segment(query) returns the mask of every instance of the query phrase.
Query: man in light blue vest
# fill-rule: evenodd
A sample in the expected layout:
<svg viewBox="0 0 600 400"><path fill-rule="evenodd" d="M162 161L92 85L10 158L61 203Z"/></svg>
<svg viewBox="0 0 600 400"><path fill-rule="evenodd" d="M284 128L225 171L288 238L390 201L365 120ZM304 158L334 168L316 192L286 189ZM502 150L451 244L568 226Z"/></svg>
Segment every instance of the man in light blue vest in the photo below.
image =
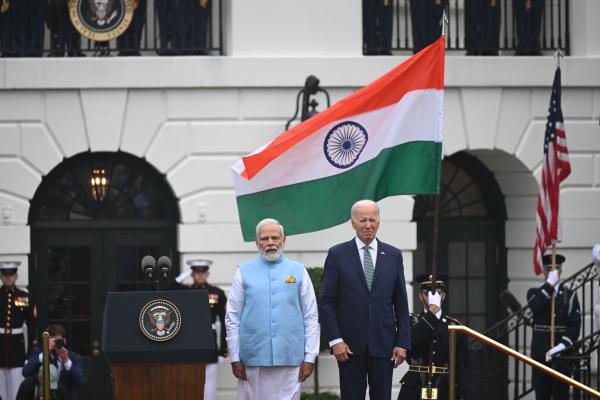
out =
<svg viewBox="0 0 600 400"><path fill-rule="evenodd" d="M283 227L275 219L264 219L256 226L256 242L260 255L254 259L240 265L234 275L228 299L225 321L228 347L234 376L238 379L237 398L241 400L283 400L300 399L300 384L311 375L315 359L319 351L320 330L316 300L312 283L304 265L282 256L285 240Z"/></svg>

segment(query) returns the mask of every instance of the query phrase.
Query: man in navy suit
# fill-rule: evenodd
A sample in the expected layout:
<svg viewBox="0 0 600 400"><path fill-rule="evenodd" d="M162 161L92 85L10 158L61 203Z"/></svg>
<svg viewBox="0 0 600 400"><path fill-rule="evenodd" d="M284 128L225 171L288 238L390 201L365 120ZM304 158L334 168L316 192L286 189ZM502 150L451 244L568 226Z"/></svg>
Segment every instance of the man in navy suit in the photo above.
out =
<svg viewBox="0 0 600 400"><path fill-rule="evenodd" d="M66 330L60 325L55 324L48 326L46 330L49 334L50 363L55 366L58 372L58 386L54 395L59 398L65 398L71 400L76 400L78 388L85 382L82 357L78 354L66 348ZM37 375L43 361L42 348L36 347L22 369L22 375L26 378Z"/></svg>
<svg viewBox="0 0 600 400"><path fill-rule="evenodd" d="M354 204L351 210L351 223L357 236L349 241L330 248L325 262L320 309L321 324L333 353L337 360L340 378L341 396L343 400L364 399L368 382L370 400L391 399L391 391L393 370L404 361L411 342L407 298L404 275L402 254L400 250L375 238L380 224L378 205L370 200L361 200Z"/></svg>

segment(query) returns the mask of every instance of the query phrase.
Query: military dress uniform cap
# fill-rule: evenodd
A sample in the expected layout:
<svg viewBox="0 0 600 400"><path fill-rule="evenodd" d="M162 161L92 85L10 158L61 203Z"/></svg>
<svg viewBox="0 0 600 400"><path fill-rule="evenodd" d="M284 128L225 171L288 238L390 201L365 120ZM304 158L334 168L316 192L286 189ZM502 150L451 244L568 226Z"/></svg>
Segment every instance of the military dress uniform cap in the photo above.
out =
<svg viewBox="0 0 600 400"><path fill-rule="evenodd" d="M544 267L548 268L552 268L552 256L551 254L547 254L542 257L542 263ZM556 265L557 269L559 267L565 262L566 258L562 255L560 254L556 254Z"/></svg>
<svg viewBox="0 0 600 400"><path fill-rule="evenodd" d="M190 267L192 271L197 272L205 272L209 270L209 267L213 264L212 260L204 259L193 259L195 260L191 260L187 261L187 263Z"/></svg>
<svg viewBox="0 0 600 400"><path fill-rule="evenodd" d="M12 275L16 273L20 264L20 262L16 261L0 261L0 274L5 275Z"/></svg>
<svg viewBox="0 0 600 400"><path fill-rule="evenodd" d="M433 280L432 274L426 273L418 276L414 279L420 284L420 290L425 292L432 288L433 283L432 278ZM445 285L448 278L447 274L440 273L436 273L436 290L437 288L445 290Z"/></svg>

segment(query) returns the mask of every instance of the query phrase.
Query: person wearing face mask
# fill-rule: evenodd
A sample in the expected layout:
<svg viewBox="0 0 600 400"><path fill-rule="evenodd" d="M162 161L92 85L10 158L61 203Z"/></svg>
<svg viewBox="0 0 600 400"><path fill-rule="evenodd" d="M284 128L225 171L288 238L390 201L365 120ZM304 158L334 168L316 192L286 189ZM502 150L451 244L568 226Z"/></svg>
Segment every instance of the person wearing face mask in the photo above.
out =
<svg viewBox="0 0 600 400"><path fill-rule="evenodd" d="M300 399L300 383L305 381L312 373L315 359L319 351L320 330L316 300L312 283L304 265L282 255L286 239L283 226L276 220L268 218L258 222L256 229L256 244L260 254L256 258L239 265L234 275L227 303L225 320L229 353L233 375L238 379L237 398L241 400L283 400Z"/></svg>
<svg viewBox="0 0 600 400"><path fill-rule="evenodd" d="M565 363L557 364L549 363L551 357L569 349L579 336L581 323L580 305L576 293L560 284L560 277L565 257L556 253L556 268L552 269L552 255L546 255L542 257L543 271L545 282L541 287L528 289L527 298L528 304L533 313L533 330L531 348L531 357L535 360L545 364L568 376L572 375L571 367ZM532 374L532 382L535 390L536 400L547 400L552 399L557 400L568 399L569 386L553 378L534 368ZM551 343L551 306L553 295L555 295L554 344Z"/></svg>
<svg viewBox="0 0 600 400"><path fill-rule="evenodd" d="M433 286L432 274L422 274L415 279L419 284L419 297L423 306L422 312L417 315L411 315L411 349L408 354L409 369L400 382L402 386L397 400L422 400L422 389L432 387L437 393L437 399L442 400L448 399L449 393L448 387L449 359L449 338L448 325L460 325L459 321L448 315L442 305L446 298L446 288L447 276L439 272L436 277L436 288L435 293L432 292ZM470 398L468 391L468 346L464 335L457 335L456 369L456 399L466 400ZM434 372L430 377L428 373L430 361Z"/></svg>

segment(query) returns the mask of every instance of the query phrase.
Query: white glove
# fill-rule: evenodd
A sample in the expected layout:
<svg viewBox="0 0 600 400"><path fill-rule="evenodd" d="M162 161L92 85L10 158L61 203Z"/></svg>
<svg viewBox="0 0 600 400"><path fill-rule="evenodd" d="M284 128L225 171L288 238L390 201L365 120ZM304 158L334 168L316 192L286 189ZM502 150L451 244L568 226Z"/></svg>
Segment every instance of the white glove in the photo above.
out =
<svg viewBox="0 0 600 400"><path fill-rule="evenodd" d="M180 284L184 281L189 277L191 276L192 272L191 270L187 270L187 271L181 273L176 277L175 281L179 284Z"/></svg>
<svg viewBox="0 0 600 400"><path fill-rule="evenodd" d="M428 291L428 304L431 305L435 305L439 308L441 308L441 296L436 290L436 293L435 294L430 291L429 293Z"/></svg>
<svg viewBox="0 0 600 400"><path fill-rule="evenodd" d="M565 349L566 347L563 343L559 343L559 344L553 347L546 353L547 357L549 357Z"/></svg>
<svg viewBox="0 0 600 400"><path fill-rule="evenodd" d="M596 244L593 248L592 255L594 263L598 269L599 267L600 269L600 244Z"/></svg>
<svg viewBox="0 0 600 400"><path fill-rule="evenodd" d="M549 272L546 282L550 284L550 285L554 287L559 281L559 273L557 269L556 269Z"/></svg>

